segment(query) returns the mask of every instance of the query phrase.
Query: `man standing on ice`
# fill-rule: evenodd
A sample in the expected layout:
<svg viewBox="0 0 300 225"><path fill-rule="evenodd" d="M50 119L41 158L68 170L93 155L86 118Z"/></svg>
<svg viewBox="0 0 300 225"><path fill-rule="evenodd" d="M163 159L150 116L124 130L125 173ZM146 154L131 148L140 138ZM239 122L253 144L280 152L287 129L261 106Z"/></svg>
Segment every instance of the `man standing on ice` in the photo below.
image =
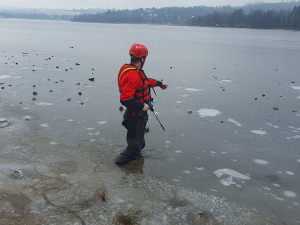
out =
<svg viewBox="0 0 300 225"><path fill-rule="evenodd" d="M148 119L147 111L151 100L150 87L154 87L158 86L164 90L169 86L163 82L148 78L142 69L149 52L144 44L134 43L129 50L129 54L131 58L131 64L124 64L121 68L118 75L118 84L120 92L120 101L122 105L126 106L126 110L123 116L123 120L122 125L126 127L127 131L127 148L116 158L115 163L119 166L124 165L138 158L142 149L145 147L145 141L144 137L146 124Z"/></svg>

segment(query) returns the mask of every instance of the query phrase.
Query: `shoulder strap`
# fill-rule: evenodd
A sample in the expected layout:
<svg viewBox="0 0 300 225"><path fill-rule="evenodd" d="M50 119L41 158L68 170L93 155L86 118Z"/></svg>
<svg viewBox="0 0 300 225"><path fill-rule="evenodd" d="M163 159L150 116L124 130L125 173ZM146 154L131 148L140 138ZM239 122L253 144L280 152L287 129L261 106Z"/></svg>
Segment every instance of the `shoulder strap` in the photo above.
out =
<svg viewBox="0 0 300 225"><path fill-rule="evenodd" d="M140 70L138 68L134 67L129 67L125 69L124 69L119 76L119 81L120 79L124 72L125 72L129 70Z"/></svg>

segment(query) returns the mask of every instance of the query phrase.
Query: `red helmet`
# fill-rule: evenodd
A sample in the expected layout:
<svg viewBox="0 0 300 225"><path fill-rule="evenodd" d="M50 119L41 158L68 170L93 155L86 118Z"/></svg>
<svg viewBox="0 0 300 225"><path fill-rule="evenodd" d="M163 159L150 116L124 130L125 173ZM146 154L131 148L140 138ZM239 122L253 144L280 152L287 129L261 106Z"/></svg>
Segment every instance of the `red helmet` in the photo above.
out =
<svg viewBox="0 0 300 225"><path fill-rule="evenodd" d="M148 51L145 45L137 43L134 43L131 47L129 51L129 55L132 55L136 57L136 58L140 58L144 56L147 57L148 55Z"/></svg>

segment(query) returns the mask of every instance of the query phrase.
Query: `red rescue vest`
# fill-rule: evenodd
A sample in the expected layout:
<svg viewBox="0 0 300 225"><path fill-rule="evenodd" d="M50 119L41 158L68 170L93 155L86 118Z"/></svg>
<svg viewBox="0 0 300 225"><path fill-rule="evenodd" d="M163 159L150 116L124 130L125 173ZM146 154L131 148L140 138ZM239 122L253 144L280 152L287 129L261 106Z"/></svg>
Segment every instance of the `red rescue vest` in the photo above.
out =
<svg viewBox="0 0 300 225"><path fill-rule="evenodd" d="M146 101L144 100L149 100L151 99L150 86L148 82L148 79L144 71L136 67L129 65L128 66L128 67L121 71L119 72L118 81L120 90L120 82L122 77L125 76L127 76L123 74L130 70L135 70L138 74L141 80L142 84L140 87L136 87L134 88L139 88L135 90L134 97L143 103ZM125 91L126 93L126 90L122 90ZM121 93L121 90L120 91Z"/></svg>

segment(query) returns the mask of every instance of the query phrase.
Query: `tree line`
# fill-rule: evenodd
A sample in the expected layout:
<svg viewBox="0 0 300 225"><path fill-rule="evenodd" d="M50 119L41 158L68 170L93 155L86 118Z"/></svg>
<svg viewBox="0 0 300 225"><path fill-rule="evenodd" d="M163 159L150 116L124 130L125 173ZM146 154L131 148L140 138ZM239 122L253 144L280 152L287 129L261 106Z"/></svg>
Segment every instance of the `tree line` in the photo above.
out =
<svg viewBox="0 0 300 225"><path fill-rule="evenodd" d="M111 23L140 23L159 24L163 24L182 25L187 18L191 18L192 15L203 16L215 12L225 12L230 13L234 11L234 8L229 6L217 7L211 7L200 6L196 7L173 7L155 8L128 10L109 10L103 13L78 15L73 17L72 21L83 22L88 22Z"/></svg>
<svg viewBox="0 0 300 225"><path fill-rule="evenodd" d="M245 14L242 9L237 9L229 14L216 12L205 16L200 16L192 18L188 21L188 25L197 26L229 27L249 28L272 29L287 29L300 30L300 6L294 8L291 12L280 10L282 11L267 10L269 11L258 10L254 10L249 14Z"/></svg>
<svg viewBox="0 0 300 225"><path fill-rule="evenodd" d="M300 30L300 6L296 7L292 10L281 10L277 11L273 10L252 10L248 13L245 13L243 9L235 9L229 6L227 7L211 7L213 8L205 7L190 7L186 8L182 7L171 7L156 9L157 8L147 9L125 10L109 10L103 13L93 14L95 15L87 14L73 16L72 21L85 22L112 23L126 23L163 24L197 26L228 27L251 28L274 29L289 29Z"/></svg>

